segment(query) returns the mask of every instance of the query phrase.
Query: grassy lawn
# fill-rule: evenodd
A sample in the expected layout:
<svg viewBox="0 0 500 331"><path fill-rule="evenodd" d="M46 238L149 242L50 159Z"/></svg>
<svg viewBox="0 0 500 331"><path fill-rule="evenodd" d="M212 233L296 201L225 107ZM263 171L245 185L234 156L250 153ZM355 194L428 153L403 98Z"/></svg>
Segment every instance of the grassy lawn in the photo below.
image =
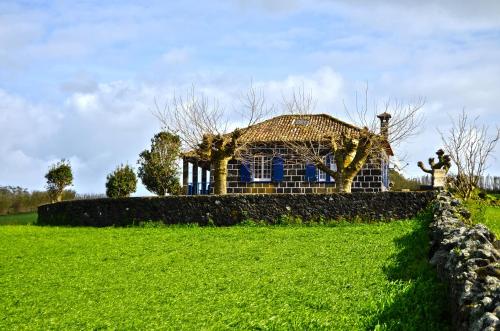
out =
<svg viewBox="0 0 500 331"><path fill-rule="evenodd" d="M494 198L496 199L500 199L500 193L491 193L487 194Z"/></svg>
<svg viewBox="0 0 500 331"><path fill-rule="evenodd" d="M33 213L24 213L20 214L4 215L0 215L0 225L23 225L32 224L36 223L37 219L37 213L35 212Z"/></svg>
<svg viewBox="0 0 500 331"><path fill-rule="evenodd" d="M487 206L485 212L485 217L484 224L493 232L494 232L498 239L499 237L500 239L500 207Z"/></svg>
<svg viewBox="0 0 500 331"><path fill-rule="evenodd" d="M357 330L362 329L447 330L445 289L438 282L427 261L427 223L420 221L403 221L391 223L348 225L333 227L241 227L219 228L177 227L151 228L64 228L29 226L0 226L0 330L19 329L148 329L223 330L228 329L249 330Z"/></svg>

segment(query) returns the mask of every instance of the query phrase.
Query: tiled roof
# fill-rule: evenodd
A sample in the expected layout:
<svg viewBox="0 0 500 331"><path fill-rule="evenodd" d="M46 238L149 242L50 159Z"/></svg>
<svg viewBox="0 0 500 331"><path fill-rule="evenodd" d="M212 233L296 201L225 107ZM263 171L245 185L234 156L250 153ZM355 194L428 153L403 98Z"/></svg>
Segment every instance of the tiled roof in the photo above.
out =
<svg viewBox="0 0 500 331"><path fill-rule="evenodd" d="M284 115L278 116L246 128L241 138L241 141L254 143L263 142L296 141L312 141L319 140L330 134L332 135L342 133L354 133L360 130L359 128L339 120L329 115L323 114L317 114L313 115Z"/></svg>
<svg viewBox="0 0 500 331"><path fill-rule="evenodd" d="M253 143L286 142L316 141L324 139L329 135L333 136L340 133L346 133L355 134L362 129L326 114L315 114L313 115L284 115L278 116L243 129L243 134L238 140L243 143ZM196 157L194 150L183 154L186 157ZM387 141L385 147L390 155L393 155L392 149Z"/></svg>

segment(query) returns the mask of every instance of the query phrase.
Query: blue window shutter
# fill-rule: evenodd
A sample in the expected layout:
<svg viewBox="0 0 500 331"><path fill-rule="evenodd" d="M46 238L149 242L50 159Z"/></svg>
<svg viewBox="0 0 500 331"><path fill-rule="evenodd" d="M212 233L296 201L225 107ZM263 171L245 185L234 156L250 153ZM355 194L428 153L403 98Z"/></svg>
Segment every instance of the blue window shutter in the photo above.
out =
<svg viewBox="0 0 500 331"><path fill-rule="evenodd" d="M305 178L306 176L306 181L311 182L313 182L317 180L316 177L316 169L315 165L311 163L308 163L307 162L305 171L306 173Z"/></svg>
<svg viewBox="0 0 500 331"><path fill-rule="evenodd" d="M251 175L250 166L248 162L242 162L240 165L240 180L243 182L250 182L251 180Z"/></svg>
<svg viewBox="0 0 500 331"><path fill-rule="evenodd" d="M284 171L284 160L280 157L274 157L272 160L272 181L275 182L279 182L283 181Z"/></svg>
<svg viewBox="0 0 500 331"><path fill-rule="evenodd" d="M331 161L332 161L331 159L331 155L327 155L326 158L326 165L328 169L330 169ZM331 177L327 172L326 175L326 182L331 182Z"/></svg>

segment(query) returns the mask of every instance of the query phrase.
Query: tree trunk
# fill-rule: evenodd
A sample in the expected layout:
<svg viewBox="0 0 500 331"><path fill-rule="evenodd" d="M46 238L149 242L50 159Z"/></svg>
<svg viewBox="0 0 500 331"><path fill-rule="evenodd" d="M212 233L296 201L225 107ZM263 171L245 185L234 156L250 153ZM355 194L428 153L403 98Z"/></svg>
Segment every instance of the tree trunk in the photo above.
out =
<svg viewBox="0 0 500 331"><path fill-rule="evenodd" d="M228 162L231 158L223 158L219 159L214 159L214 194L222 195L227 194L227 184Z"/></svg>
<svg viewBox="0 0 500 331"><path fill-rule="evenodd" d="M352 178L350 179L344 178L344 180L340 183L339 188L339 192L351 193L351 188L353 180Z"/></svg>
<svg viewBox="0 0 500 331"><path fill-rule="evenodd" d="M351 193L351 187L354 177L355 176L349 176L344 173L340 172L336 172L334 177L336 182L336 185L338 192Z"/></svg>

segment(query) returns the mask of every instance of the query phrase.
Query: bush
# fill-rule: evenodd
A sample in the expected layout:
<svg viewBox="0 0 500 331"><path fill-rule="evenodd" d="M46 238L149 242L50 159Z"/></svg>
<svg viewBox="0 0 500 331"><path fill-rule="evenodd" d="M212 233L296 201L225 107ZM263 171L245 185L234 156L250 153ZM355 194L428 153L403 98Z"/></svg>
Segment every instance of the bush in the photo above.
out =
<svg viewBox="0 0 500 331"><path fill-rule="evenodd" d="M136 175L132 168L128 165L121 165L116 168L115 171L107 176L106 189L106 195L111 198L129 197L128 196L136 191L137 181Z"/></svg>
<svg viewBox="0 0 500 331"><path fill-rule="evenodd" d="M168 193L175 195L181 194L181 190L179 176L179 171L177 161L180 155L181 142L179 136L166 132L160 132L151 139L151 149L140 152L138 163L139 164L138 175L144 185L149 191L161 196L163 196Z"/></svg>

